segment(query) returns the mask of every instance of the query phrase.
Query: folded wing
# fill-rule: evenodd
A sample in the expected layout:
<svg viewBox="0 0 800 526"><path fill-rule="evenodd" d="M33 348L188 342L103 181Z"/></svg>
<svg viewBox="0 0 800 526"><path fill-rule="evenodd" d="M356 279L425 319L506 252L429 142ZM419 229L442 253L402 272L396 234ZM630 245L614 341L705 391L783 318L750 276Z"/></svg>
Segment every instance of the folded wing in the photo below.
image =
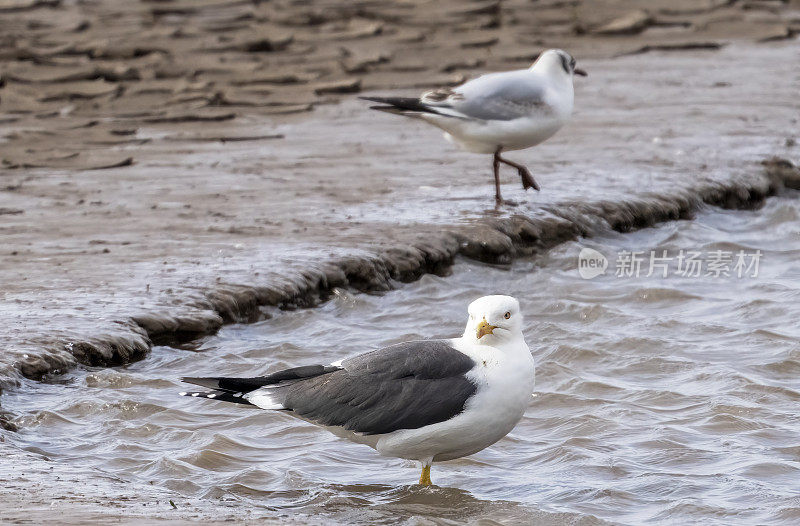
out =
<svg viewBox="0 0 800 526"><path fill-rule="evenodd" d="M445 88L425 93L419 101L442 115L476 120L493 121L506 121L529 116L538 112L546 112L548 107L546 100L547 88L541 77L527 70L518 70L484 75L455 88Z"/></svg>
<svg viewBox="0 0 800 526"><path fill-rule="evenodd" d="M462 412L468 400L476 391L476 386L465 376L475 365L473 360L450 346L448 342L435 340L403 343L354 357L342 362L342 370L289 385L285 388L284 407L309 420L321 425L340 426L348 430L364 434L380 434L405 429L415 429L447 420Z"/></svg>

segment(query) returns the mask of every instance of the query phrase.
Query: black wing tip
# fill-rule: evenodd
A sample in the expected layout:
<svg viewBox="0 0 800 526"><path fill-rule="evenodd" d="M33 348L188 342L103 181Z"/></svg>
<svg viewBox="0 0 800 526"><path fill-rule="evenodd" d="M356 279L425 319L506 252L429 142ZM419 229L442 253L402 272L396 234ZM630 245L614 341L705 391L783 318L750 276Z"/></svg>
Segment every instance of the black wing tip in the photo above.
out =
<svg viewBox="0 0 800 526"><path fill-rule="evenodd" d="M217 393L207 392L185 391L178 392L179 396L194 397L201 397L208 398L208 397L215 398Z"/></svg>
<svg viewBox="0 0 800 526"><path fill-rule="evenodd" d="M337 366L311 365L291 368L275 372L265 376L255 377L182 377L182 382L201 386L210 389L235 393L250 392L265 386L278 384L282 382L301 380L329 373L339 369Z"/></svg>
<svg viewBox="0 0 800 526"><path fill-rule="evenodd" d="M197 398L216 399L226 393L219 391L183 391L178 393L180 397L181 396Z"/></svg>
<svg viewBox="0 0 800 526"><path fill-rule="evenodd" d="M358 96L358 99L385 104L395 104L399 102L410 101L418 101L419 99L412 97L387 97L365 96Z"/></svg>
<svg viewBox="0 0 800 526"><path fill-rule="evenodd" d="M187 383L197 385L214 389L219 387L219 382L220 378L216 377L182 377L180 382Z"/></svg>
<svg viewBox="0 0 800 526"><path fill-rule="evenodd" d="M374 109L380 111L405 115L412 115L425 113L432 114L440 114L436 109L425 104L421 99L412 97L362 97L358 98L369 101L381 104L377 106L370 106L370 109Z"/></svg>
<svg viewBox="0 0 800 526"><path fill-rule="evenodd" d="M209 399L226 402L248 405L253 405L249 401L242 397L241 393L234 393L223 391L185 391L178 393L181 396Z"/></svg>

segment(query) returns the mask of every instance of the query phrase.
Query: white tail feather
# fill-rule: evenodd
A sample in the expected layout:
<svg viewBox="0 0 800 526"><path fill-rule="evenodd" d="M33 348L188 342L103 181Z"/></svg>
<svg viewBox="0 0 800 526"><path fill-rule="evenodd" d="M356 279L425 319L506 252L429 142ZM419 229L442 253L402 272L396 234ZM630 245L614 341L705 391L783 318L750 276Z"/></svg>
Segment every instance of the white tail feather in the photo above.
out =
<svg viewBox="0 0 800 526"><path fill-rule="evenodd" d="M244 398L254 405L263 409L278 410L285 409L283 404L274 399L270 390L262 388L244 395Z"/></svg>

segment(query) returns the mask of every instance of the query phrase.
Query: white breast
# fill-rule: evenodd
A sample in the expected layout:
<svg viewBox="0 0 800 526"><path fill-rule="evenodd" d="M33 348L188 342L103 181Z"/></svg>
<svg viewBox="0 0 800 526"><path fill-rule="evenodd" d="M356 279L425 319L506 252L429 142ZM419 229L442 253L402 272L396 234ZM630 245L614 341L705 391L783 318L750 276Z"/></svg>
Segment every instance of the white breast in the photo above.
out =
<svg viewBox="0 0 800 526"><path fill-rule="evenodd" d="M509 433L522 417L529 403L534 385L534 361L526 344L521 340L513 348L500 350L486 345L472 345L467 348L461 339L456 339L451 342L454 347L475 359L478 366L467 374L477 387L476 394L467 401L464 411L450 420L416 429L398 431L381 436L374 447L384 455L417 460L445 461L472 454L494 443Z"/></svg>
<svg viewBox="0 0 800 526"><path fill-rule="evenodd" d="M569 120L558 115L543 117L525 117L509 121L493 121L489 124L478 121L467 121L451 123L445 135L446 138L464 150L475 153L492 154L500 147L505 151L510 151L528 148L539 144L554 135Z"/></svg>

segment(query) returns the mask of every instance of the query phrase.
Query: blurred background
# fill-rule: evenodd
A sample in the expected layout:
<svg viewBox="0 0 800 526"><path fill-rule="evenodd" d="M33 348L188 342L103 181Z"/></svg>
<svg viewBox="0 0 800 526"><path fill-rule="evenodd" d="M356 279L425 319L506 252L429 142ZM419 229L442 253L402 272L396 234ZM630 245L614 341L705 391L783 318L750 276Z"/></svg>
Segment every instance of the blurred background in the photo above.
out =
<svg viewBox="0 0 800 526"><path fill-rule="evenodd" d="M146 149L166 140L214 139L224 123L251 115L282 115L305 112L353 93L400 88L416 89L457 84L481 71L519 68L529 65L543 48L564 47L580 60L667 49L677 52L720 48L734 38L757 43L790 38L800 30L797 0L599 0L391 1L105 0L4 0L0 5L0 124L3 135L0 150L2 170L37 167L83 169L137 163L136 151L119 152L115 146L134 144ZM162 124L181 124L160 135L143 137L137 130Z"/></svg>

